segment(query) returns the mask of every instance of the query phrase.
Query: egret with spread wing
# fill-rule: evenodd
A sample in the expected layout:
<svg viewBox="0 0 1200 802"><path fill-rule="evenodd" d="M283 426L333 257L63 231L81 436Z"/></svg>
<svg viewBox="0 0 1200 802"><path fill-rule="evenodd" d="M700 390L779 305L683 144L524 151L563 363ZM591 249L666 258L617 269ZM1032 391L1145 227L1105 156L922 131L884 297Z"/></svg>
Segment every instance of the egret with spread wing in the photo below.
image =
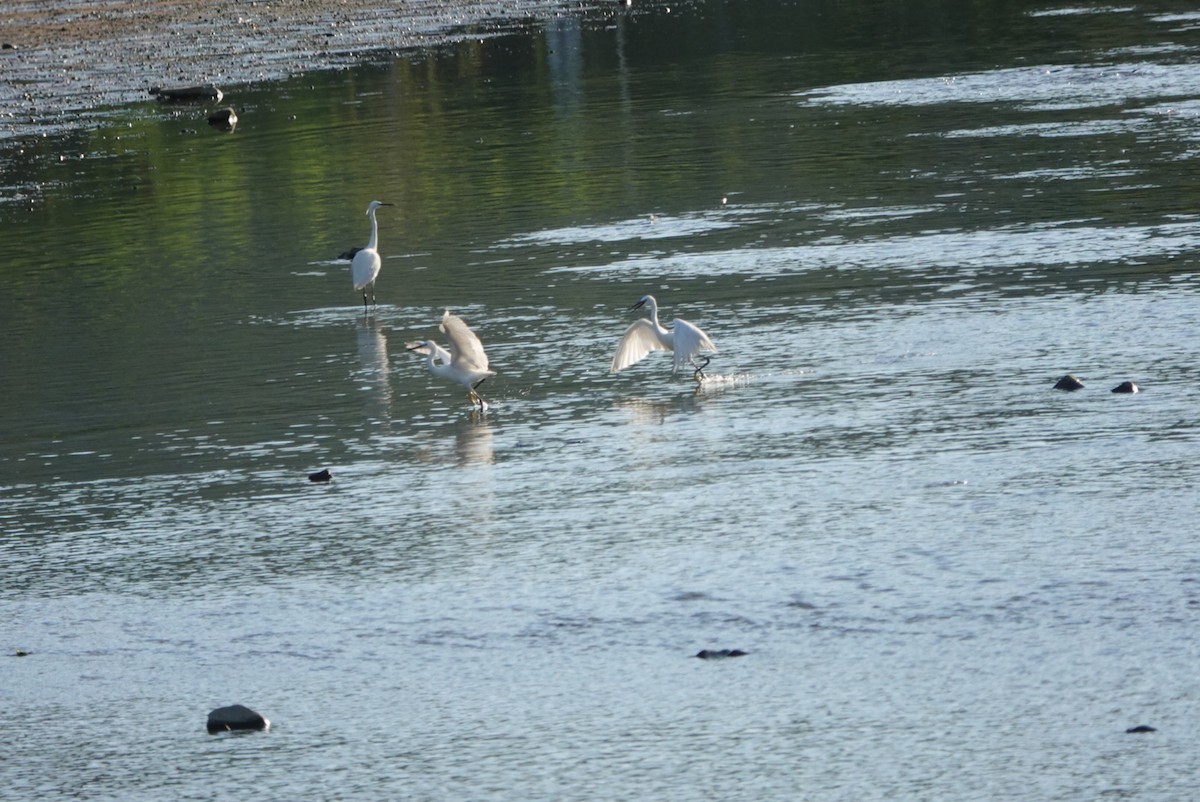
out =
<svg viewBox="0 0 1200 802"><path fill-rule="evenodd" d="M705 360L703 365L697 365L695 359L701 351L717 352L710 338L697 326L679 318L675 318L672 329L668 329L659 323L657 302L652 295L644 295L631 309L638 309L644 305L648 307L650 317L637 320L627 328L619 343L611 364L610 371L615 373L643 359L653 350L673 351L674 359L673 374L686 362L695 368L694 376L698 381L704 377L703 370L712 359L708 357L700 357Z"/></svg>
<svg viewBox="0 0 1200 802"><path fill-rule="evenodd" d="M371 220L371 232L370 239L366 247L352 252L352 259L351 270L354 289L363 291L364 312L366 312L368 303L366 287L371 286L371 302L375 304L374 285L381 268L381 258L377 250L378 240L378 227L375 213L377 208L393 204L373 201L368 206L367 214Z"/></svg>
<svg viewBox="0 0 1200 802"><path fill-rule="evenodd" d="M449 338L449 351L429 340L407 343L407 350L426 356L428 366L433 375L461 384L468 389L472 405L478 404L481 411L487 410L487 404L477 391L478 386L496 373L488 368L488 358L479 339L461 318L451 314L446 310L439 328Z"/></svg>

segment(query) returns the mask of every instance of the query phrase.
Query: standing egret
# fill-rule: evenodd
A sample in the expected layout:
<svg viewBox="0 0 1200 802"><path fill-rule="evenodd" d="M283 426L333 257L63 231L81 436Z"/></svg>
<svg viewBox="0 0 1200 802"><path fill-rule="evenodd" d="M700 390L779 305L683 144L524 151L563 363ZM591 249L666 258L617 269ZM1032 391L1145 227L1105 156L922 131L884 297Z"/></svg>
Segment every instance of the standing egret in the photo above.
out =
<svg viewBox="0 0 1200 802"><path fill-rule="evenodd" d="M450 314L447 309L443 316L439 329L449 337L449 352L430 340L406 343L406 349L427 357L427 364L433 375L459 383L468 389L472 405L478 404L481 411L486 410L487 404L477 392L477 387L496 372L488 369L488 358L479 339L460 317Z"/></svg>
<svg viewBox="0 0 1200 802"><path fill-rule="evenodd" d="M368 305L366 288L369 284L371 288L371 302L375 304L374 285L381 268L381 258L377 252L378 236L378 227L375 213L377 208L394 204L377 201L372 201L368 207L367 214L371 220L371 232L370 239L366 247L358 250L353 254L351 268L354 289L363 291L364 311L366 313Z"/></svg>
<svg viewBox="0 0 1200 802"><path fill-rule="evenodd" d="M695 368L694 376L698 381L704 377L703 370L712 359L704 356L704 365L697 365L694 359L702 351L717 352L716 348L707 335L698 327L680 318L675 318L672 329L666 328L659 323L657 302L653 296L645 295L630 308L637 309L645 305L649 310L649 318L639 318L627 328L619 343L611 364L610 371L615 373L643 359L653 350L673 351L674 357L673 374L686 362Z"/></svg>

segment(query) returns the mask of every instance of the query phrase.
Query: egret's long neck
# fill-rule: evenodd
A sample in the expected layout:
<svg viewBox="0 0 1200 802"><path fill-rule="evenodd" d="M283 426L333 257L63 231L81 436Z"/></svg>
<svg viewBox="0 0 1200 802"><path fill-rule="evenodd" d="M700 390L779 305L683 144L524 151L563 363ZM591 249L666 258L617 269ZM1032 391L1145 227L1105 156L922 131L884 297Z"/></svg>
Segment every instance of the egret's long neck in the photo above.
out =
<svg viewBox="0 0 1200 802"><path fill-rule="evenodd" d="M647 306L649 311L649 316L654 329L658 332L660 336L667 334L668 330L660 323L658 316L657 303L652 299L647 302Z"/></svg>
<svg viewBox="0 0 1200 802"><path fill-rule="evenodd" d="M367 248L373 250L377 250L378 238L378 229L375 209L371 209L369 214L371 221L371 233Z"/></svg>
<svg viewBox="0 0 1200 802"><path fill-rule="evenodd" d="M448 365L438 362L439 359L443 359L442 354L436 346L431 346L430 352L427 356L427 364L430 371L435 375L441 375L447 370Z"/></svg>

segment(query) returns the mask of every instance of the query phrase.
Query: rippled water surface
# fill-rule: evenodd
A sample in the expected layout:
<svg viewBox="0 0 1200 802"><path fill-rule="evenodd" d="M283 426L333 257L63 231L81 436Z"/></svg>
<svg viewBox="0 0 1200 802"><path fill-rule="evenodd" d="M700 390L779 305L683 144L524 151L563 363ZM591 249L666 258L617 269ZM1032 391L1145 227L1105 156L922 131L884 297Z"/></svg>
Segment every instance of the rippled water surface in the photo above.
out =
<svg viewBox="0 0 1200 802"><path fill-rule="evenodd" d="M0 363L0 612L6 740L0 786L21 799L207 799L245 792L267 799L810 799L814 800L1185 799L1194 794L1200 709L1195 630L1200 601L1198 474L1200 19L1186 4L713 2L584 9L551 25L366 61L361 67L226 91L242 120L230 135L207 128L203 109L108 108L91 132L5 145L0 213ZM607 366L642 294L705 329L720 349L700 384L658 354L615 376ZM435 337L443 308L461 314L482 337L497 375L480 388L491 408L473 413L463 390L432 377L405 343ZM339 253L367 240L366 203L380 198L379 308L366 316ZM207 711L247 703L274 721L266 735L208 737ZM742 649L742 658L696 660L699 649ZM1066 372L1086 383L1074 394L1052 389Z"/></svg>

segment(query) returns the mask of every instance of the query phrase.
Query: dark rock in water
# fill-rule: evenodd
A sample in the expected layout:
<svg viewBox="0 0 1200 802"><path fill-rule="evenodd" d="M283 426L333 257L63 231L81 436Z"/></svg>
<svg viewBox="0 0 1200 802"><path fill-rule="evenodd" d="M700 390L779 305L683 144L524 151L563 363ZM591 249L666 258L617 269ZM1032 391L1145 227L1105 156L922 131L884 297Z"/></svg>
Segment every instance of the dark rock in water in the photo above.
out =
<svg viewBox="0 0 1200 802"><path fill-rule="evenodd" d="M1067 374L1058 380L1058 382L1054 385L1054 389L1069 391L1074 391L1084 387L1083 381L1071 374Z"/></svg>
<svg viewBox="0 0 1200 802"><path fill-rule="evenodd" d="M200 86L165 89L158 87L154 87L149 90L150 94L155 96L160 102L169 103L197 103L220 102L223 97L223 92L213 85Z"/></svg>
<svg viewBox="0 0 1200 802"><path fill-rule="evenodd" d="M207 730L211 735L221 732L242 731L248 730L261 731L269 730L270 722L260 714L242 705L233 705L216 709L210 712L207 721Z"/></svg>
<svg viewBox="0 0 1200 802"><path fill-rule="evenodd" d="M1131 394L1140 392L1140 388L1134 382L1126 381L1111 390L1112 393L1126 393Z"/></svg>
<svg viewBox="0 0 1200 802"><path fill-rule="evenodd" d="M10 43L6 42L0 45L0 49L7 50L13 50L17 49L15 45Z"/></svg>
<svg viewBox="0 0 1200 802"><path fill-rule="evenodd" d="M747 653L738 649L725 649L715 650L703 649L694 656L703 659L715 659L741 656L745 656Z"/></svg>
<svg viewBox="0 0 1200 802"><path fill-rule="evenodd" d="M310 474L308 478L310 482L319 483L326 483L332 481L332 474L327 468L320 471Z"/></svg>
<svg viewBox="0 0 1200 802"><path fill-rule="evenodd" d="M227 108L219 109L208 115L207 120L209 125L220 130L227 131L233 131L237 124L238 118L235 110L231 107L225 107Z"/></svg>
<svg viewBox="0 0 1200 802"><path fill-rule="evenodd" d="M1156 732L1156 728L1148 725L1138 725L1127 729L1126 733L1132 734Z"/></svg>
<svg viewBox="0 0 1200 802"><path fill-rule="evenodd" d="M21 649L17 649L12 656L19 657L23 657L28 656L33 653Z"/></svg>
<svg viewBox="0 0 1200 802"><path fill-rule="evenodd" d="M338 258L342 260L352 261L355 255L355 254L361 250L361 247L352 247L352 248L340 254Z"/></svg>

